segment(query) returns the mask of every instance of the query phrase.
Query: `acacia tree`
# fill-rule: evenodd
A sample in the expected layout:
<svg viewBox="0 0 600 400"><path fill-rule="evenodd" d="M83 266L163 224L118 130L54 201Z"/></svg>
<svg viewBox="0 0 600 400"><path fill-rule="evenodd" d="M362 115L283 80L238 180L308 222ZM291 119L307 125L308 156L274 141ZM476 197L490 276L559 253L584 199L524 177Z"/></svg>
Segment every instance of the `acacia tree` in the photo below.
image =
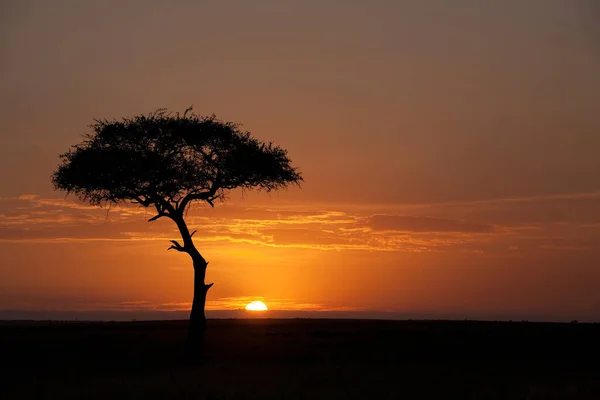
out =
<svg viewBox="0 0 600 400"><path fill-rule="evenodd" d="M93 133L84 135L84 140L60 156L62 162L52 176L54 188L77 196L80 200L98 206L113 205L132 202L157 211L149 222L164 218L172 219L180 232L182 241L172 240L169 249L188 254L192 258L194 273L194 294L190 316L191 337L201 336L207 324L204 312L207 292L213 284L204 283L208 263L193 242L194 230L191 234L185 221L186 211L192 202L205 202L214 208L215 202L225 200L228 191L236 188L272 191L294 184L299 185L302 180L300 172L292 166L286 150L272 144L260 142L237 124L195 114L190 108L182 115L169 113L162 109L147 115L139 115L119 120L96 120L90 127Z"/></svg>

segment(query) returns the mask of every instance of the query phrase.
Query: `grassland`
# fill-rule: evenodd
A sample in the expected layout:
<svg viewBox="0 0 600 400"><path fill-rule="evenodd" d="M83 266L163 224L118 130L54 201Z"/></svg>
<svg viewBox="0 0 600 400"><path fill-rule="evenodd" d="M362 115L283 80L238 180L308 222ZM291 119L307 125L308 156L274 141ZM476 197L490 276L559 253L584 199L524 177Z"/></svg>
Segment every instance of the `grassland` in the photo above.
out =
<svg viewBox="0 0 600 400"><path fill-rule="evenodd" d="M304 320L251 319L247 320L210 320L207 334L204 360L199 363L189 363L183 356L186 331L186 321L108 323L4 322L0 324L0 354L3 371L1 375L0 399L78 398L95 399L123 398L132 399L164 398L187 399L449 399L600 399L600 350L596 349L600 333L599 324L553 324L510 322L428 321Z"/></svg>

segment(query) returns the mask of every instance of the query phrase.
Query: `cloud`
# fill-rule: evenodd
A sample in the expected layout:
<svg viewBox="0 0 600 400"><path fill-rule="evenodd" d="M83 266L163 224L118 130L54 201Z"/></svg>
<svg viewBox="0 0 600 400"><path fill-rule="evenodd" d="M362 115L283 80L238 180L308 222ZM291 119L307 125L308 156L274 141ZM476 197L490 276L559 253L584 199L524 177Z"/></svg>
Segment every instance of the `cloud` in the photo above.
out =
<svg viewBox="0 0 600 400"><path fill-rule="evenodd" d="M472 223L460 220L419 216L376 215L373 215L369 222L369 226L376 231L424 232L455 232L478 233L490 233L494 231L494 227L490 225Z"/></svg>
<svg viewBox="0 0 600 400"><path fill-rule="evenodd" d="M25 194L18 196L18 199L21 200L35 200L39 198L39 195L33 194Z"/></svg>
<svg viewBox="0 0 600 400"><path fill-rule="evenodd" d="M430 206L460 206L464 205L469 206L513 203L537 203L558 201L565 200L600 200L600 191L595 191L593 192L570 193L554 194L549 194L530 196L507 198L494 198L490 199L439 203L428 203L423 205Z"/></svg>
<svg viewBox="0 0 600 400"><path fill-rule="evenodd" d="M193 239L202 247L227 245L231 246L242 245L327 251L431 252L496 253L522 253L555 249L584 249L592 243L596 243L600 232L598 202L594 194L585 195L540 197L541 204L535 203L533 198L526 199L457 205L424 205L402 210L360 208L302 204L278 204L279 208L225 204L214 208L197 206L192 208L187 216L188 227L198 230ZM146 221L153 213L140 207L129 206L104 209L56 198L43 198L31 193L17 197L0 199L0 242L57 243L82 242L158 242L163 242L167 248L171 239L179 239L179 233L171 220L163 219L150 223ZM567 242L558 244L552 241L563 236ZM572 202L582 206L573 211ZM519 251L509 250L511 246L518 246Z"/></svg>

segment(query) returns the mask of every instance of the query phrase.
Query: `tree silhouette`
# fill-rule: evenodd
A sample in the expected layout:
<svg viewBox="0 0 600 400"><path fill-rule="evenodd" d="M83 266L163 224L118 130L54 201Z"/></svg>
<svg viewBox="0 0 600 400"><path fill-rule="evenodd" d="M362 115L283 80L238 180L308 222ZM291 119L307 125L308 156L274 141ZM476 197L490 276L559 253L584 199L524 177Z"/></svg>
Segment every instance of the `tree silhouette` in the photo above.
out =
<svg viewBox="0 0 600 400"><path fill-rule="evenodd" d="M161 109L147 115L138 115L120 120L96 120L90 127L94 133L85 135L82 142L60 156L62 162L52 176L53 188L75 195L82 201L98 206L113 205L132 202L147 208L155 207L156 213L149 222L165 217L174 221L183 241L172 240L169 248L190 255L194 270L194 294L190 316L190 339L201 339L206 325L204 312L207 292L213 284L205 284L205 276L208 263L195 246L193 236L196 231L190 233L185 220L186 211L192 202L203 201L214 207L215 202L225 200L228 192L236 188L271 191L302 183L301 173L291 166L286 150L272 144L260 142L237 124L218 120L215 116L203 117L196 114L189 107L182 116Z"/></svg>

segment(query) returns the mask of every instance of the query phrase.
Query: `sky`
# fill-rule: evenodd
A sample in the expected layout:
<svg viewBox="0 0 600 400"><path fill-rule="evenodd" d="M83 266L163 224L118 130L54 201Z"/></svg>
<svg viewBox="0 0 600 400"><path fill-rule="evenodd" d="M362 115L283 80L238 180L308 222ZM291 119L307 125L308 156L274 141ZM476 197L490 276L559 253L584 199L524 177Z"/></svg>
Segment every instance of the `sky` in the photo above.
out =
<svg viewBox="0 0 600 400"><path fill-rule="evenodd" d="M281 145L304 176L304 185L271 195L233 192L228 202L217 206L195 205L187 216L199 249L209 263L206 282L216 282L208 294L208 316L238 309L253 300L263 300L276 316L337 315L455 318L600 321L600 24L600 7L594 0L400 1L387 0L125 1L107 0L102 2L10 0L0 2L0 319L31 315L101 316L114 319L140 315L187 315L192 297L192 266L186 255L165 251L178 232L170 221L146 222L153 215L141 208L98 209L54 191L49 178L59 162L58 155L79 141L95 118L119 118L163 108L180 112L192 105L197 113L243 124L255 137Z"/></svg>

